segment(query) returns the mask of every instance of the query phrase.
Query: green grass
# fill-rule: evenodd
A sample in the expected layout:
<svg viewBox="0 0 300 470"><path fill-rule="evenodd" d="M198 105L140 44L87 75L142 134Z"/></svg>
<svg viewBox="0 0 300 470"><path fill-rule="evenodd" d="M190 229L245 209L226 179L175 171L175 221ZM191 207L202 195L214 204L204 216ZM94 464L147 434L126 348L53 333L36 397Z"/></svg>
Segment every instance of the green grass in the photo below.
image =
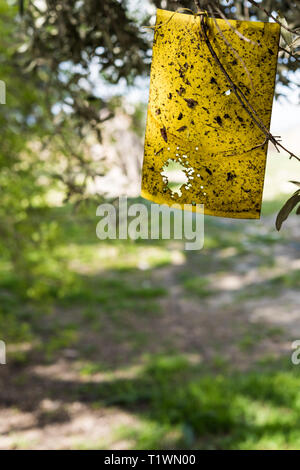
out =
<svg viewBox="0 0 300 470"><path fill-rule="evenodd" d="M266 339L278 339L286 332L282 328L274 326L270 327L266 326L263 324L255 323L257 324L247 325L246 330L237 344L240 349L245 352L250 351L258 344L262 341Z"/></svg>
<svg viewBox="0 0 300 470"><path fill-rule="evenodd" d="M211 374L205 366L192 365L184 356L161 356L153 358L134 379L116 379L101 385L85 384L78 389L78 396L105 406L117 406L135 414L139 419L136 427L120 428L115 438L129 439L133 449L192 448L211 449L274 449L278 448L295 449L300 447L300 432L297 424L300 418L300 378L297 368L281 362L273 363L271 367L259 367L254 371Z"/></svg>
<svg viewBox="0 0 300 470"><path fill-rule="evenodd" d="M47 210L41 222L45 233L47 224L55 228L56 241L50 256L45 254L43 246L34 246L27 256L31 271L29 276L20 276L5 257L0 262L0 334L9 342L24 342L39 339L43 346L44 333L43 320L59 308L66 309L81 309L81 319L76 319L72 334L67 332L65 336L61 329L67 327L58 322L51 333L55 339L50 339L50 345L43 347L48 355L71 344L73 340L68 340L70 335L75 337L84 323L91 330L101 333L103 321L108 318L125 331L124 338L136 335L136 345L143 343L143 336L137 331L129 332L131 326L126 327L129 318L136 316L153 316L161 314L159 300L168 295L168 290L158 282L152 272L172 265L172 249L168 240L145 241L117 240L100 242L96 237L95 230L97 222L94 204L76 213L71 205ZM274 244L285 241L284 236L273 233L248 230L253 225L252 221L229 222L217 218L205 217L205 247L199 252L185 252L183 256L184 266L176 276L183 289L184 294L202 298L209 298L218 292L218 287L208 280L207 274L231 269L235 262L241 258L261 249L264 254L260 256L262 268L267 265L272 257L270 250ZM296 288L300 280L299 269L273 278L263 283L251 285L237 293L237 301L279 293L284 288ZM222 258L222 250L234 249L234 253L228 258ZM183 245L177 242L176 250L182 253ZM89 272L84 272L87 266Z"/></svg>
<svg viewBox="0 0 300 470"><path fill-rule="evenodd" d="M169 309L172 314L172 286L178 288L178 301L188 298L197 303L202 298L207 302L219 294L218 275L237 274L236 266L240 263L263 270L271 270L277 265L273 250L279 243L283 246L289 243L288 235L269 232L254 221L228 221L205 217L205 248L199 252L183 252L183 244L170 240L100 242L95 236L96 219L94 206L84 213L74 214L71 207L51 209L48 221L56 220L61 232L50 256L35 247L28 257L32 271L25 276L14 270L7 257L0 260L0 337L9 343L30 343L33 351L17 350L8 356L11 364L20 368L38 363L55 363L68 349L78 357L69 363L84 381L72 384L67 400L81 401L93 410L114 409L125 411L137 419L134 424L114 430L113 443L125 439L133 449L170 449L174 448L235 449L300 449L300 432L298 426L300 415L300 377L298 368L264 353L244 371L236 372L225 356L222 343L216 344L210 360L200 364L178 352L179 347L171 334L160 341L160 330L154 329L154 322ZM232 293L234 309L245 300L278 295L286 288L297 289L300 281L299 270L288 270L285 274L273 275L263 282L246 286ZM277 342L285 333L280 327L245 323L245 327L237 331L233 343L243 356L250 356L256 345L267 339ZM138 372L128 374L128 378L120 378L118 373L124 357L131 365L133 360L141 366ZM81 442L75 448L110 448L111 442ZM105 362L98 352L103 343L109 350ZM179 266L173 262L174 251L182 255ZM95 374L104 374L105 382L92 381ZM25 384L28 377L24 373L15 379ZM158 356L151 348L153 342L161 348ZM57 389L48 393L56 400ZM165 271L169 271L169 278L165 279Z"/></svg>
<svg viewBox="0 0 300 470"><path fill-rule="evenodd" d="M42 219L40 223L52 225L55 221L60 228L56 243L51 253L44 253L42 247L34 246L29 251L24 266L24 275L16 270L4 256L0 261L0 335L8 343L17 343L38 340L47 357L52 357L54 353L75 343L75 338L83 324L95 331L101 331L101 323L104 315L116 323L116 329L121 325L125 330L129 315L159 315L160 309L157 300L167 295L167 290L149 276L152 268L166 266L172 261L166 243L144 245L130 240L106 242L100 242L97 238L95 232L97 221L95 214L95 207L91 207L86 211L75 213L71 205L47 211L47 220ZM82 311L80 319L76 319L71 332L62 321L55 322L53 315L58 308L71 310L75 308ZM53 326L50 337L45 324L49 315ZM142 259L148 269L139 268ZM81 272L87 265L89 269L88 273Z"/></svg>
<svg viewBox="0 0 300 470"><path fill-rule="evenodd" d="M201 276L197 276L195 277L186 279L183 283L183 286L187 292L189 292L202 298L210 296L214 293L210 286L210 282L205 278L199 277Z"/></svg>
<svg viewBox="0 0 300 470"><path fill-rule="evenodd" d="M255 283L239 291L236 296L236 301L241 301L249 299L257 299L265 297L270 297L279 296L286 288L295 289L299 288L300 282L300 270L292 270L288 272L280 275L277 275L259 283Z"/></svg>

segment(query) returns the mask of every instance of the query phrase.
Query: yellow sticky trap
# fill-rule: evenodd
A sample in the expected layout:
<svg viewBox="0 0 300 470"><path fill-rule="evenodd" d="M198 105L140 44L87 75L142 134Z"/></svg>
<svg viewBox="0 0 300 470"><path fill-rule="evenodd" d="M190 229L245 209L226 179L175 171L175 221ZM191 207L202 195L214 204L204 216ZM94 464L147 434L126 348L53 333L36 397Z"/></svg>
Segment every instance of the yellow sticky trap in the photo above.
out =
<svg viewBox="0 0 300 470"><path fill-rule="evenodd" d="M178 204L183 208L184 204L204 204L204 212L211 215L238 218L259 218L260 214L267 150L264 133L254 122L238 100L224 74L216 63L201 33L200 17L162 10L158 10L154 39L149 102L148 109L142 182L142 196L157 203ZM207 18L207 28L209 40L222 64L232 80L241 90L267 129L269 129L273 99L280 29L279 24L229 20L230 25L224 20Z"/></svg>

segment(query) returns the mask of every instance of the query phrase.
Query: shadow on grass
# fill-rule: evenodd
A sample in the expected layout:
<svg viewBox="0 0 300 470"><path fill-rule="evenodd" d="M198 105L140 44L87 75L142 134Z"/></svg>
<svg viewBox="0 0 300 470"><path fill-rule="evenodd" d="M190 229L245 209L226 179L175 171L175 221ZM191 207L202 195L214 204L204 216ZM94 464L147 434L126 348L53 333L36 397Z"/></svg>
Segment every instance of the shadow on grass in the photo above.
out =
<svg viewBox="0 0 300 470"><path fill-rule="evenodd" d="M68 380L43 379L34 374L28 377L28 382L32 388L31 401L26 404L25 411L37 410L41 401L46 398L58 400L63 410L63 404L79 401L91 406L95 409L116 408L127 412L138 418L138 427L120 428L116 434L115 439L128 438L133 449L163 449L182 448L187 449L200 448L209 449L300 448L300 431L298 425L300 417L300 403L299 399L300 377L296 368L292 369L288 364L275 363L267 368L258 367L255 371L232 373L221 371L217 374L209 373L204 365L192 364L185 356L155 356L134 377L122 378L107 377L105 381L99 379L84 383ZM67 414L58 413L50 417L40 416L39 427L45 422L57 423L69 419ZM5 390L1 390L2 404L5 400Z"/></svg>
<svg viewBox="0 0 300 470"><path fill-rule="evenodd" d="M219 371L190 362L184 357L156 356L132 378L117 378L117 366L142 362L143 353L154 354L148 343L159 343L161 353L166 351L165 343L161 345L169 323L155 325L155 319L168 314L167 310L161 311L160 300L172 301L172 321L177 320L191 343L193 334L197 336L198 352L201 345L201 338L211 332L212 340L202 346L209 349L216 338L224 342L222 328L218 338L213 332L218 329L213 317L209 329L199 321L203 312L197 303L194 311L196 322L188 323L184 315L187 311L177 311L177 298L194 295L204 301L225 292L217 284L211 288L208 281L209 274L218 272L237 273L236 268L243 256L250 256L252 265L257 269L272 258L272 248L279 243L291 245L283 236L266 231L261 234L251 232L253 222L214 220L207 218L206 247L199 253L187 252L180 259L181 264L159 263L146 269L138 267L140 252L136 252L135 266L127 266L127 249L146 248L163 242L166 252L171 251L167 241L140 242L122 242L124 258L118 269L104 267L101 273L81 274L57 263L44 268L41 264L32 284L18 278L18 273L7 275L1 280L0 333L9 342L28 342L33 346L30 354L21 353L2 371L0 397L2 407L14 407L34 413L40 430L47 424L68 422L71 418L65 409L65 405L78 401L95 409L121 409L138 418L139 426L119 430L118 438L130 439L133 448L300 448L300 432L297 428L300 416L299 394L300 382L296 368L292 369L281 363L274 364L273 370L257 367L252 371L230 373L220 362ZM72 242L76 247L75 254L78 258L86 245L107 250L95 237L96 217L78 219L69 224L68 211L59 214L65 231L65 246ZM35 366L56 365L65 350L70 354L78 353L81 360L89 357L90 363L85 369L85 381L43 376L34 371ZM299 281L299 270L258 283L254 282L234 292L240 300L273 294L287 287L295 288ZM42 412L40 405L47 398L58 401L61 407L53 413ZM293 248L286 252L286 259L293 259L300 247L294 243ZM245 338L242 347L247 349L258 338ZM99 371L110 375L103 380L91 377ZM228 258L223 258L224 250L233 250ZM193 352L184 345L181 350L185 352ZM201 326L195 333L188 328ZM271 248L270 252L263 256L266 247ZM87 256L83 263L87 264L92 260ZM169 278L164 277L166 265ZM174 296L172 289L175 285L177 292ZM87 255L93 256L93 248Z"/></svg>

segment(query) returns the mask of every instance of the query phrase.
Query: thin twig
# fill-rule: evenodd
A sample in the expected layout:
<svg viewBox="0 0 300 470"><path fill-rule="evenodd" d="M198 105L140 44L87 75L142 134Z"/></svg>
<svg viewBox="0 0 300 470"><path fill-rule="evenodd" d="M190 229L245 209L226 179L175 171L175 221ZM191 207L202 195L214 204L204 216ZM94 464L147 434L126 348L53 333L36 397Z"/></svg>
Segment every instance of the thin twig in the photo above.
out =
<svg viewBox="0 0 300 470"><path fill-rule="evenodd" d="M298 62L300 62L300 59L298 58L289 51L286 49L280 46L279 48L280 50L285 52L293 58Z"/></svg>
<svg viewBox="0 0 300 470"><path fill-rule="evenodd" d="M279 151L278 147L282 148L285 151L290 155L290 158L296 158L300 163L300 158L290 151L283 146L270 132L264 124L257 113L249 102L241 89L235 84L226 70L222 64L211 43L208 37L207 32L207 25L205 22L205 18L203 14L200 14L200 20L201 30L206 44L212 56L226 78L230 85L232 90L243 108L248 113L252 120L259 128L265 135L267 140L272 142L276 149Z"/></svg>
<svg viewBox="0 0 300 470"><path fill-rule="evenodd" d="M234 28L221 10L216 6L215 7L219 14L229 27L233 30L235 34L243 40L252 44L253 45L259 46L259 43L256 42L246 37L235 28Z"/></svg>
<svg viewBox="0 0 300 470"><path fill-rule="evenodd" d="M299 27L295 30L292 29L288 27L283 24L271 13L270 13L264 8L254 0L248 0L251 4L259 9L265 13L268 17L272 19L284 29L300 37L300 33L298 31Z"/></svg>
<svg viewBox="0 0 300 470"><path fill-rule="evenodd" d="M264 144L267 144L269 140L268 137L266 137L263 143L259 144L256 144L258 145L252 147L251 149L247 150L247 152L249 152L262 147L266 145Z"/></svg>
<svg viewBox="0 0 300 470"><path fill-rule="evenodd" d="M217 29L218 29L219 33L226 44L232 51L237 58L241 63L242 64L244 69L247 74L248 77L251 84L252 89L254 89L253 84L253 82L249 71L244 61L240 56L236 50L227 39L223 33L217 22L212 9L209 4L208 6L208 10L209 8L210 13L215 24Z"/></svg>
<svg viewBox="0 0 300 470"><path fill-rule="evenodd" d="M200 5L200 0L194 0L198 13L202 8L201 3Z"/></svg>
<svg viewBox="0 0 300 470"><path fill-rule="evenodd" d="M243 152L242 153L248 153L254 150L262 147L267 144L268 140L269 140L267 136L262 144L258 144ZM234 156L241 153L242 152L238 151L234 151L236 152L226 155L226 157Z"/></svg>
<svg viewBox="0 0 300 470"><path fill-rule="evenodd" d="M247 112L257 125L264 133L268 132L268 131L251 105L248 101L241 89L235 84L222 64L213 47L208 37L206 29L207 26L204 21L204 17L201 15L200 22L201 28L205 41L212 56L230 84L233 91L236 95L242 106L246 108L244 101L243 103L243 99L245 100L250 109L247 109ZM255 116L259 119L257 121Z"/></svg>

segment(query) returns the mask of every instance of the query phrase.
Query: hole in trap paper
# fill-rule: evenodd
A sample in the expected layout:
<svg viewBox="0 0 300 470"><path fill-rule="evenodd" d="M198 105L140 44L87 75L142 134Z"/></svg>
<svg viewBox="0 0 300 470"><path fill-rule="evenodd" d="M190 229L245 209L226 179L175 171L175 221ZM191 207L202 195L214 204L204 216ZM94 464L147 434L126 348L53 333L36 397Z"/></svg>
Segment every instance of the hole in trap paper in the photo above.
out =
<svg viewBox="0 0 300 470"><path fill-rule="evenodd" d="M168 159L166 163L163 167L163 171L161 173L164 182L173 194L171 195L177 194L178 196L182 196L182 192L181 189L184 184L186 190L190 187L189 179L186 173L187 168L180 163L172 159Z"/></svg>

